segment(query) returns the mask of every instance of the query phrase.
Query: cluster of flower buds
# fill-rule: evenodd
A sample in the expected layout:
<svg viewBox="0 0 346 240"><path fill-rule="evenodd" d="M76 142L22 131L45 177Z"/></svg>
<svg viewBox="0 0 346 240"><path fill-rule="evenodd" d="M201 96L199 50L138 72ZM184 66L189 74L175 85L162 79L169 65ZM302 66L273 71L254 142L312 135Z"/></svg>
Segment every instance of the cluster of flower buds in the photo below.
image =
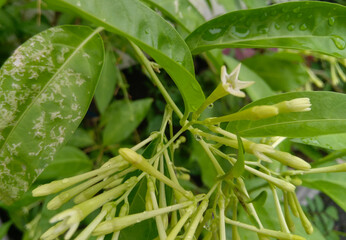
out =
<svg viewBox="0 0 346 240"><path fill-rule="evenodd" d="M311 235L313 228L303 211L295 194L296 185L300 185L301 181L298 176L302 174L311 174L323 172L335 172L346 171L346 164L337 165L312 169L309 163L289 153L275 149L278 143L268 144L258 143L235 135L213 124L238 120L258 120L294 112L304 112L312 110L309 98L299 98L268 105L253 106L236 113L220 117L206 119L202 121L197 120L201 112L211 103L228 93L241 97L246 96L239 90L252 84L252 82L242 82L238 80L240 64L231 74L227 74L226 69L222 67L222 82L193 115L191 121L169 139L165 135L167 125L172 123L172 111L166 110L160 130L131 149L123 148L119 149L119 155L111 159L98 169L73 177L55 181L38 187L33 192L34 197L58 193L47 205L48 209L55 210L72 200L74 206L55 215L50 221L55 224L40 237L45 240L52 240L64 234L65 239L85 240L95 235L100 240L111 234L112 240L118 240L123 229L148 219L155 220L159 240L172 240L177 239L192 240L204 235L204 239L227 240L226 224L232 225L232 239L239 239L238 227L257 233L259 239L277 238L275 239L301 240L305 238L294 234L295 228L290 213L299 218L306 232ZM196 138L218 174L213 185L207 193L197 195L183 188L178 179L181 168L174 166L172 159L175 150L187 140L181 135L184 131L190 131ZM243 180L247 176L254 176L263 179L272 195L281 231L265 228L249 193ZM141 198L145 200L144 212L132 212L130 194L141 181L146 181L146 191ZM152 156L149 160L136 152L150 142L157 146L151 150ZM98 210L97 216L83 229L79 226L88 215ZM238 208L243 208L251 224L238 221ZM281 162L283 171L266 167L274 161ZM225 153L224 148L238 149L238 156ZM258 161L250 161L244 153L254 155ZM220 166L219 159L230 164L228 168ZM280 201L278 191L283 193L283 211ZM172 196L168 201L166 189L171 188ZM184 170L184 178L189 179L188 171ZM203 124L205 128L198 128L198 124ZM232 209L231 214L226 209Z"/></svg>

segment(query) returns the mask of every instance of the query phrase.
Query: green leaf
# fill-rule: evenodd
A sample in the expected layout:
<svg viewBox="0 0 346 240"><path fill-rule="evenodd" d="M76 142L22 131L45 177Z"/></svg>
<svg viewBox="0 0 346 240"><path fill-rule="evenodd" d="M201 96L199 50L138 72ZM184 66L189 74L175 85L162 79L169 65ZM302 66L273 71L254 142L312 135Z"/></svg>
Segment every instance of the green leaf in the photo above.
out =
<svg viewBox="0 0 346 240"><path fill-rule="evenodd" d="M178 0L174 1L170 0L143 0L141 1L146 2L160 10L162 13L177 23L182 27L183 27L186 32L190 32L192 31L205 22L204 18L193 5L189 1L185 0Z"/></svg>
<svg viewBox="0 0 346 240"><path fill-rule="evenodd" d="M253 101L255 101L265 97L271 96L275 94L274 92L262 78L249 68L245 65L242 65L240 70L239 77L241 80L248 81L253 81L256 83L251 86L245 89L247 93ZM227 56L223 56L223 59L229 70L230 69L234 69L239 63L238 61L233 58Z"/></svg>
<svg viewBox="0 0 346 240"><path fill-rule="evenodd" d="M149 219L141 222L126 228L121 231L120 236L120 240L130 240L134 239L149 240L155 239L158 234L157 232L155 220L153 219ZM145 206L145 197L147 189L147 182L145 177L137 185L134 189L129 196L129 200L130 206L129 214L132 214L141 212L146 211ZM156 152L159 140L155 140L148 145L142 155L146 158L151 158Z"/></svg>
<svg viewBox="0 0 346 240"><path fill-rule="evenodd" d="M111 104L104 116L101 123L106 124L103 133L103 144L108 145L118 143L128 137L138 126L143 120L147 114L152 103L152 99L143 99L130 102L122 101L117 101Z"/></svg>
<svg viewBox="0 0 346 240"><path fill-rule="evenodd" d="M220 5L221 3L221 6L223 6L227 13L228 12L239 10L241 9L241 0L235 0L231 1L227 0L216 0Z"/></svg>
<svg viewBox="0 0 346 240"><path fill-rule="evenodd" d="M201 177L202 181L206 186L211 187L215 184L217 175L217 173L213 164L207 155L202 147L194 137L195 136L191 135L192 145L191 156L191 160L194 161L198 162L199 165L201 170Z"/></svg>
<svg viewBox="0 0 346 240"><path fill-rule="evenodd" d="M297 138L291 139L291 141L299 143L301 143L322 148L334 150L339 150L346 149L346 133L343 133L339 134L334 134L319 136L307 138Z"/></svg>
<svg viewBox="0 0 346 240"><path fill-rule="evenodd" d="M107 51L105 56L105 60L104 67L102 71L98 85L95 92L95 100L97 107L102 115L111 101L113 97L116 85L116 84L121 77L120 71L119 70L116 65L116 59L113 52L109 51Z"/></svg>
<svg viewBox="0 0 346 240"><path fill-rule="evenodd" d="M297 92L295 93L286 93L262 99L247 105L241 110L258 105L270 105L278 103L282 101L291 100L295 98L309 98L312 105L311 108L313 110L307 112L285 113L270 118L252 121L248 120L236 121L230 122L227 129L232 132L235 132L244 137L284 136L289 137L307 137L337 133L344 133L346 130L346 109L344 105L346 101L346 95L333 92Z"/></svg>
<svg viewBox="0 0 346 240"><path fill-rule="evenodd" d="M236 178L240 177L243 174L245 166L244 152L244 148L243 143L239 135L237 135L238 147L238 151L237 160L233 167L232 167L231 171L231 175Z"/></svg>
<svg viewBox="0 0 346 240"><path fill-rule="evenodd" d="M2 163L0 167L0 199L8 205L14 200L19 198L35 179L53 159L55 154L71 135L78 126L86 112L90 103L102 68L103 58L103 44L99 34L88 27L74 26L63 26L49 29L33 37L16 50L12 56L5 62L0 71L0 158Z"/></svg>
<svg viewBox="0 0 346 240"><path fill-rule="evenodd" d="M325 211L328 216L330 216L333 220L337 221L339 219L338 212L336 208L337 207L332 206L328 206Z"/></svg>
<svg viewBox="0 0 346 240"><path fill-rule="evenodd" d="M256 203L256 206L263 206L266 201L267 195L267 191L263 191L259 193L256 197L246 203Z"/></svg>
<svg viewBox="0 0 346 240"><path fill-rule="evenodd" d="M6 5L7 0L0 0L0 9L5 3ZM0 235L0 237L1 237L1 236Z"/></svg>
<svg viewBox="0 0 346 240"><path fill-rule="evenodd" d="M3 239L7 233L12 224L12 221L7 221L9 222L4 223L1 225L0 226L0 239Z"/></svg>
<svg viewBox="0 0 346 240"><path fill-rule="evenodd" d="M194 69L192 57L188 47L182 38L170 24L149 8L137 0L90 0L86 1L74 0L47 0L52 4L57 4L62 7L72 10L89 20L103 27L107 30L125 37L132 41L153 58L157 63L163 67L172 78L179 89L185 104L185 112L194 111L202 104L205 98L200 86L194 76Z"/></svg>
<svg viewBox="0 0 346 240"><path fill-rule="evenodd" d="M65 146L54 156L54 160L42 173L37 179L45 182L72 176L80 174L84 172L90 171L92 168L92 162L84 152L77 148L69 146Z"/></svg>
<svg viewBox="0 0 346 240"><path fill-rule="evenodd" d="M340 5L321 2L287 2L289 3L278 4L263 8L244 10L229 13L211 20L202 25L187 37L186 41L194 55L212 48L240 47L255 48L275 47L305 50L310 50L324 54L342 58L346 57L345 47L346 31L346 7Z"/></svg>
<svg viewBox="0 0 346 240"><path fill-rule="evenodd" d="M73 135L71 137L68 142L68 145L80 148L84 148L92 145L96 143L95 142L92 135L93 135L93 132L88 131L82 128L77 128Z"/></svg>
<svg viewBox="0 0 346 240"><path fill-rule="evenodd" d="M316 189L321 191L327 195L331 198L345 211L346 211L346 204L345 200L346 198L346 185L345 187L346 175L343 173L320 173L318 174L310 174L301 176L301 178L303 182L303 186Z"/></svg>
<svg viewBox="0 0 346 240"><path fill-rule="evenodd" d="M263 80L264 78L266 82L273 90L280 91L289 91L294 90L301 86L309 80L309 76L302 64L303 58L297 54L293 53L276 53L272 55L258 55L244 60L243 63L247 65L250 69L257 73ZM298 59L294 59L294 57L298 57Z"/></svg>

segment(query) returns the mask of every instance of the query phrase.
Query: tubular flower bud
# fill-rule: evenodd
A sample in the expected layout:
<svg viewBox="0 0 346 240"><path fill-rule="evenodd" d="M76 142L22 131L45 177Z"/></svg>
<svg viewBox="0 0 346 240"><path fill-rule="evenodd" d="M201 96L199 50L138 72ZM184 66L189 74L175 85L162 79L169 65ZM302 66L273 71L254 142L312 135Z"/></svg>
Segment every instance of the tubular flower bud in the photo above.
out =
<svg viewBox="0 0 346 240"><path fill-rule="evenodd" d="M213 118L209 118L203 121L204 123L209 124L217 123L222 122L226 122L238 120L257 120L271 117L275 116L279 114L278 108L274 106L264 105L260 105L262 106L255 106L236 113L227 115L225 116Z"/></svg>
<svg viewBox="0 0 346 240"><path fill-rule="evenodd" d="M309 111L311 110L311 106L310 99L308 98L298 98L288 101L284 101L274 105L273 106L277 107L279 111L279 113L299 112L304 112Z"/></svg>
<svg viewBox="0 0 346 240"><path fill-rule="evenodd" d="M135 167L145 172L163 182L174 189L177 190L189 198L192 198L193 195L189 192L184 189L179 185L164 175L152 166L145 158L134 151L130 149L124 148L120 148L119 151L120 155L127 161L131 163Z"/></svg>
<svg viewBox="0 0 346 240"><path fill-rule="evenodd" d="M286 152L283 152L275 150L275 152L269 152L265 153L265 155L278 161L287 166L297 169L303 170L307 170L311 168L310 164L298 157L292 155Z"/></svg>

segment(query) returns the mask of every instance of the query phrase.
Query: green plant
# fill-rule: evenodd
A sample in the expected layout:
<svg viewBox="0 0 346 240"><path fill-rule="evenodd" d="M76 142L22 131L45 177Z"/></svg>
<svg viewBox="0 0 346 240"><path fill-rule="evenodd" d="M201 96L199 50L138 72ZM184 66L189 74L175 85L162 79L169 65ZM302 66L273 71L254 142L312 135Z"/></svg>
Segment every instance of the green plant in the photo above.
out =
<svg viewBox="0 0 346 240"><path fill-rule="evenodd" d="M295 187L301 184L319 189L329 195L345 210L343 181L346 163L335 163L335 158L345 156L345 94L328 91L308 91L315 87L343 88L345 60L346 9L343 5L320 2L293 2L231 12L206 22L190 1L136 0L87 0L48 0L40 3L42 8L63 12L66 21L71 24L76 19L83 24L55 26L37 34L21 45L3 65L0 71L0 182L0 198L12 221L25 232L23 239L55 239L63 235L68 239L103 239L110 235L112 239L196 239L200 237L204 239L305 239L309 233L315 239L324 239L318 231L313 232L313 227L295 196ZM158 92L137 81L138 100L131 100L128 87L129 80L114 66L120 59L129 56L136 60L143 69L142 79L149 78ZM230 56L223 55L219 48L246 48L295 49L276 53L267 52L245 60L243 65ZM330 75L324 83L304 60L305 54L329 63ZM90 105L95 92L95 101L100 117L88 124L94 128L78 128ZM197 78L218 79L218 83L197 81L194 64L204 61L210 70L200 74ZM128 139L148 114L152 114L146 132L136 132L134 140ZM290 148L299 145L294 142L304 143L300 150L312 160L311 164L299 157ZM200 174L205 186L198 187L189 177ZM196 173L189 158L196 158L202 173ZM173 26L150 7L159 9L162 14L173 22ZM323 157L312 146L327 149ZM236 5L224 2L225 8L236 10ZM270 66L284 69L284 75ZM113 96L120 88L121 92L114 101ZM192 54L200 54L201 58L192 59ZM253 1L243 1L250 7ZM179 91L170 83L171 78ZM333 187L325 187L331 182ZM204 95L203 86L208 95Z"/></svg>

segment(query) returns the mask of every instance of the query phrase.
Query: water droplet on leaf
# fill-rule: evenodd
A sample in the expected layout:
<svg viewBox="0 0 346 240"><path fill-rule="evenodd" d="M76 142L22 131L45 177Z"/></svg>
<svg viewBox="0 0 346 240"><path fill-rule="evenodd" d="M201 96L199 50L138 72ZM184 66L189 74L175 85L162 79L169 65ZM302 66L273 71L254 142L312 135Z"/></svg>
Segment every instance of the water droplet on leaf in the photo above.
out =
<svg viewBox="0 0 346 240"><path fill-rule="evenodd" d="M208 109L209 107L210 109L214 107L214 104L212 103L208 105Z"/></svg>
<svg viewBox="0 0 346 240"><path fill-rule="evenodd" d="M328 22L329 25L332 26L333 26L335 22L335 18L333 17L329 17Z"/></svg>
<svg viewBox="0 0 346 240"><path fill-rule="evenodd" d="M274 27L278 30L282 27L277 23L275 23Z"/></svg>
<svg viewBox="0 0 346 240"><path fill-rule="evenodd" d="M299 29L303 31L307 29L308 28L306 24L304 23L300 25Z"/></svg>
<svg viewBox="0 0 346 240"><path fill-rule="evenodd" d="M257 31L262 34L264 34L268 32L269 28L265 25L261 25L257 27Z"/></svg>
<svg viewBox="0 0 346 240"><path fill-rule="evenodd" d="M194 136L196 140L196 141L200 141L202 139L201 136L197 135L194 135Z"/></svg>
<svg viewBox="0 0 346 240"><path fill-rule="evenodd" d="M289 31L293 31L295 29L295 25L293 24L289 24L287 27L287 28Z"/></svg>
<svg viewBox="0 0 346 240"><path fill-rule="evenodd" d="M294 13L298 13L300 11L300 7L298 7L294 9L293 10Z"/></svg>
<svg viewBox="0 0 346 240"><path fill-rule="evenodd" d="M335 35L332 38L332 39L336 47L341 50L345 49L346 45L345 41L342 37Z"/></svg>
<svg viewBox="0 0 346 240"><path fill-rule="evenodd" d="M236 36L240 38L245 38L250 32L248 28L243 26L232 26L231 29L231 33Z"/></svg>

